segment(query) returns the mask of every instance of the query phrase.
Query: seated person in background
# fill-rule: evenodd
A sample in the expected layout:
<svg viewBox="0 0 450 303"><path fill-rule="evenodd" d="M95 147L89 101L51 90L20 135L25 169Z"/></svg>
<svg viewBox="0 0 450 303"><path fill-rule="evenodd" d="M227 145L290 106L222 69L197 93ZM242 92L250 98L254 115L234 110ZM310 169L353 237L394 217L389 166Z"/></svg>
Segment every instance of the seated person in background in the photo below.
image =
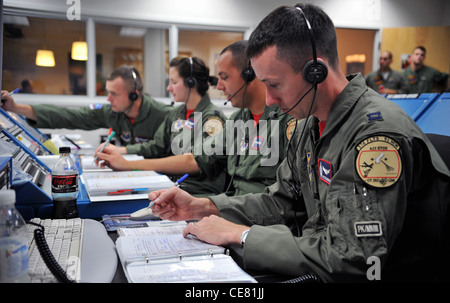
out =
<svg viewBox="0 0 450 303"><path fill-rule="evenodd" d="M391 69L390 66L392 62L392 53L388 51L383 51L380 56L379 62L380 66L378 70L370 73L366 76L366 85L381 94L407 94L409 89L407 80L403 73Z"/></svg>
<svg viewBox="0 0 450 303"><path fill-rule="evenodd" d="M263 19L250 36L247 52L257 77L266 85L266 101L268 105L278 104L282 110L301 120L290 142L287 156L277 171L277 182L266 188L263 193L234 196L193 197L178 187L153 192L148 195L155 204L152 208L153 214L168 220L200 220L187 225L183 232L213 244L243 246L243 264L246 269L267 271L293 277L313 273L325 282L366 281L379 277L382 281L432 281L439 277L448 279L449 261L447 225L450 190L450 171L425 135L401 108L367 87L361 74L345 76L339 67L335 29L332 20L319 8L310 4L300 4L295 7L282 6L276 9Z"/></svg>
<svg viewBox="0 0 450 303"><path fill-rule="evenodd" d="M157 159L148 159L136 161L128 161L108 147L103 151L110 154L98 154L100 160L106 160L107 164L114 169L129 170L139 169L148 170L154 170L166 174L181 174L186 172L204 175L214 178L216 173L227 167L229 179L226 192L228 195L262 192L265 187L272 184L276 181L275 173L279 165L285 157L286 147L292 131L295 126L296 120L286 114L278 120L270 122L269 117L270 112L282 113L277 105L267 106L265 102L265 86L255 78L253 69L248 66L249 61L245 53L247 41L238 41L226 47L220 54L217 60L217 67L219 78L216 89L222 90L234 107L241 109L232 114L231 119L226 122L226 126L221 132L207 141L204 145L211 145L213 150L217 146L221 146L217 152L196 155L192 153ZM239 127L240 135L235 135L234 126ZM243 122L235 125L229 122ZM276 129L272 130L272 124L276 125ZM219 141L216 145L216 140L222 140L222 146ZM267 121L264 125L258 121Z"/></svg>
<svg viewBox="0 0 450 303"><path fill-rule="evenodd" d="M409 93L419 94L422 93L431 93L433 90L433 85L445 85L449 74L442 73L438 70L432 67L425 65L424 61L426 57L426 48L422 46L417 46L413 51L410 57L410 64L403 72L408 81L409 85Z"/></svg>
<svg viewBox="0 0 450 303"><path fill-rule="evenodd" d="M203 153L202 147L203 141L219 133L223 127L225 116L219 108L212 104L207 93L210 84L216 84L217 78L209 76L209 69L201 59L196 57L184 57L171 60L169 70L169 83L167 90L171 92L175 102L182 102L183 104L174 108L166 117L159 127L154 139L139 146L133 146L132 148L109 145L104 149L103 153L96 152L99 161L106 161L101 165L107 165L114 169L119 170L148 169L167 174L175 179L186 173L191 175L180 185L192 194L215 193L223 192L226 180L225 168L221 166L215 167L210 177L198 172L197 164L193 161L190 166L186 164L193 154ZM135 161L126 161L120 153L137 153L149 159ZM146 165L149 163L157 163L154 165Z"/></svg>
<svg viewBox="0 0 450 303"><path fill-rule="evenodd" d="M94 109L88 107L72 108L66 108L54 105L37 105L17 104L6 91L2 91L2 100L6 101L1 105L4 110L11 111L26 117L31 126L38 128L48 128L52 129L59 128L91 130L102 128L112 128L116 133L122 145L136 145L151 140L165 117L172 107L156 101L148 95L143 94L143 85L142 80L137 70L131 67L122 66L111 73L106 82L106 89L108 93L107 100L111 103Z"/></svg>

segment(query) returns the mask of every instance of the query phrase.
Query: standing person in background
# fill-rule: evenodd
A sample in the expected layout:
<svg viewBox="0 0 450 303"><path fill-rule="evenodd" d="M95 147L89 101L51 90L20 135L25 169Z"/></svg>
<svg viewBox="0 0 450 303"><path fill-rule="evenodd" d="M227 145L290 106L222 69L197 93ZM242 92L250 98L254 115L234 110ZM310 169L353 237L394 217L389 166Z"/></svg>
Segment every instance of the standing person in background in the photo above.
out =
<svg viewBox="0 0 450 303"><path fill-rule="evenodd" d="M381 94L404 94L408 93L409 89L407 80L403 73L398 71L392 70L390 66L392 62L392 53L388 51L383 51L380 56L379 64L380 66L378 70L370 73L366 76L366 82L367 86L373 89Z"/></svg>
<svg viewBox="0 0 450 303"><path fill-rule="evenodd" d="M408 81L409 85L409 93L414 93L418 94L423 93L431 93L433 89L433 84L441 85L445 84L449 74L443 73L432 67L425 65L424 63L426 56L426 48L422 46L417 46L413 51L410 57L410 64L403 72Z"/></svg>

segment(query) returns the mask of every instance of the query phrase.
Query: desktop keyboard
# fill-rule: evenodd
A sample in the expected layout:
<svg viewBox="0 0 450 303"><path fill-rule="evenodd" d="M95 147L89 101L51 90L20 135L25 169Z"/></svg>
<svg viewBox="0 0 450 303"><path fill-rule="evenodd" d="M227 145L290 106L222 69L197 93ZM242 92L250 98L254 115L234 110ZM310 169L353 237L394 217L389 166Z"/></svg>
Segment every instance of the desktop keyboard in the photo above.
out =
<svg viewBox="0 0 450 303"><path fill-rule="evenodd" d="M99 222L94 220L77 218L73 219L43 219L35 218L30 221L44 226L44 233L46 241L56 260L65 271L69 279L76 282L99 283L108 283L112 281L116 272L118 259L114 243L108 235L103 225ZM57 282L57 280L47 267L42 258L36 245L33 232L38 227L27 223L28 231L29 255L29 274L31 282L41 283L44 282Z"/></svg>
<svg viewBox="0 0 450 303"><path fill-rule="evenodd" d="M82 237L84 225L84 220L79 218L73 219L49 219L43 220L34 218L30 221L44 226L44 234L48 245L52 253L56 260L66 273L69 279L79 282L81 272L80 267L81 265ZM33 231L38 227L28 223L29 262L29 275L32 282L58 282L47 267L42 258L35 242Z"/></svg>

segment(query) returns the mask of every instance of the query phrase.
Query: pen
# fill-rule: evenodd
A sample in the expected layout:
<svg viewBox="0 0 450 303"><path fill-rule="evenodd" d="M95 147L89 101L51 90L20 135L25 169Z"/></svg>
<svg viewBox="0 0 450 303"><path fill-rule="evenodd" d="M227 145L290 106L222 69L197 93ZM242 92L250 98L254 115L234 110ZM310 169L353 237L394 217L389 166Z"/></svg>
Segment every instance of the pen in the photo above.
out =
<svg viewBox="0 0 450 303"><path fill-rule="evenodd" d="M179 187L180 183L184 181L188 176L188 174L186 174L183 176L175 182L174 187ZM152 201L147 208L151 208L155 203L156 202Z"/></svg>
<svg viewBox="0 0 450 303"><path fill-rule="evenodd" d="M8 93L8 96L10 96L18 92L19 92L20 89L18 88ZM2 99L1 102L4 103L7 101L4 99Z"/></svg>
<svg viewBox="0 0 450 303"><path fill-rule="evenodd" d="M16 89L8 93L8 96L10 96L14 94L19 92L20 90L21 89L17 88Z"/></svg>
<svg viewBox="0 0 450 303"><path fill-rule="evenodd" d="M112 131L111 134L110 134L102 148L100 149L99 153L103 152L103 151L108 144L114 136L115 135L115 131ZM93 161L95 164L96 160L97 162L98 156L96 156Z"/></svg>
<svg viewBox="0 0 450 303"><path fill-rule="evenodd" d="M142 191L146 191L149 189L147 188L137 188L135 189L124 189L112 192L108 192L108 194L117 194L130 193L130 192L132 193Z"/></svg>

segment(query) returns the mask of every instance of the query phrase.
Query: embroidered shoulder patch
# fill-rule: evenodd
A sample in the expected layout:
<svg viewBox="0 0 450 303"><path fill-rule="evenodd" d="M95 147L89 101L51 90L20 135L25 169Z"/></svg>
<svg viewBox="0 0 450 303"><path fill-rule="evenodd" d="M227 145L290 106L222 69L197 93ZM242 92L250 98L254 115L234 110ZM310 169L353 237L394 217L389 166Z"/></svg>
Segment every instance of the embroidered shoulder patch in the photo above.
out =
<svg viewBox="0 0 450 303"><path fill-rule="evenodd" d="M286 132L286 136L288 140L290 140L296 127L297 123L299 123L300 122L295 119L293 118L294 119L290 119L287 123Z"/></svg>
<svg viewBox="0 0 450 303"><path fill-rule="evenodd" d="M389 187L397 182L402 172L402 163L399 152L400 145L392 138L385 136L372 136L361 141L356 147L356 152L355 167L358 175L363 182L374 187L381 188Z"/></svg>
<svg viewBox="0 0 450 303"><path fill-rule="evenodd" d="M213 136L217 134L222 130L223 126L223 121L219 118L215 116L213 116L208 118L204 125L204 130L209 136Z"/></svg>

